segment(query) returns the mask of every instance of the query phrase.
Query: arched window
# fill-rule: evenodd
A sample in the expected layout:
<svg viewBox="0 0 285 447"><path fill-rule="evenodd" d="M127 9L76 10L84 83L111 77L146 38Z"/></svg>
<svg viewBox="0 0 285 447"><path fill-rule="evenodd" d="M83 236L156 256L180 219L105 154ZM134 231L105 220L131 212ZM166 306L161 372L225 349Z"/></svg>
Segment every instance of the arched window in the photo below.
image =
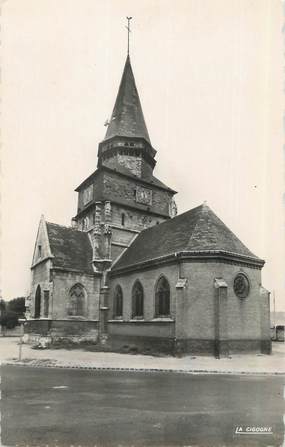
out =
<svg viewBox="0 0 285 447"><path fill-rule="evenodd" d="M85 312L85 292L84 287L80 284L75 284L70 290L69 294L68 313L69 316L84 316Z"/></svg>
<svg viewBox="0 0 285 447"><path fill-rule="evenodd" d="M41 289L39 285L38 286L36 290L35 301L35 307L34 318L40 318L41 314Z"/></svg>
<svg viewBox="0 0 285 447"><path fill-rule="evenodd" d="M114 317L122 317L123 313L123 294L122 289L120 285L117 285L115 289L114 295L113 308Z"/></svg>
<svg viewBox="0 0 285 447"><path fill-rule="evenodd" d="M135 317L143 317L144 311L144 297L143 288L140 282L141 281L136 281L133 287L132 292L132 316Z"/></svg>
<svg viewBox="0 0 285 447"><path fill-rule="evenodd" d="M155 312L156 316L169 316L170 314L170 288L169 284L167 280L163 275L162 277L160 277L156 285L155 296Z"/></svg>

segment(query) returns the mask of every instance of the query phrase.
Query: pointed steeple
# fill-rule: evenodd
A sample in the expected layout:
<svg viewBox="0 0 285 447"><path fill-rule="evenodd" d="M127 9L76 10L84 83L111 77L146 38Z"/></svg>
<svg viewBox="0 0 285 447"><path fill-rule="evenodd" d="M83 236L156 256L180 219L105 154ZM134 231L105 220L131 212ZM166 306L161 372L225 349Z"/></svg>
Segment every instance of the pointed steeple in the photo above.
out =
<svg viewBox="0 0 285 447"><path fill-rule="evenodd" d="M150 144L150 140L143 114L138 92L136 86L129 55L128 54L125 64L123 73L111 119L105 136L105 140L118 136L121 137L136 137L143 138Z"/></svg>

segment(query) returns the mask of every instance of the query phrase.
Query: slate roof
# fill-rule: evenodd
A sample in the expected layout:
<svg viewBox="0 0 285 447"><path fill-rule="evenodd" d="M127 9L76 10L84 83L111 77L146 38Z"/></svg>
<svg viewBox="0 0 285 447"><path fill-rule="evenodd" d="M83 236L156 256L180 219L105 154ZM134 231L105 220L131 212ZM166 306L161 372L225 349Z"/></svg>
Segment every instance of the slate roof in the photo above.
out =
<svg viewBox="0 0 285 447"><path fill-rule="evenodd" d="M115 272L132 266L176 253L181 252L215 252L220 251L243 256L262 263L264 262L254 255L215 214L208 206L203 204L174 218L145 230L140 233L128 249L124 253L111 270Z"/></svg>
<svg viewBox="0 0 285 447"><path fill-rule="evenodd" d="M158 187L164 189L174 192L177 192L167 186L153 175L152 173L148 172L144 173L143 177L139 177L134 174L126 167L117 162L115 166L111 168L112 171L120 173L124 175L132 178L136 180L144 182ZM102 166L103 169L106 169L106 167Z"/></svg>
<svg viewBox="0 0 285 447"><path fill-rule="evenodd" d="M91 274L94 273L92 267L92 249L88 234L86 233L72 228L66 227L52 223L46 222L48 236L51 252L54 257L53 260L53 266L69 269Z"/></svg>
<svg viewBox="0 0 285 447"><path fill-rule="evenodd" d="M116 100L111 119L105 136L105 140L115 136L134 137L142 137L151 144L147 128L145 122L141 105L131 65L129 56L127 56L123 73Z"/></svg>
<svg viewBox="0 0 285 447"><path fill-rule="evenodd" d="M148 184L156 186L162 189L170 191L176 193L176 191L166 185L158 179L153 175L151 173L145 174L143 178L141 178L133 174L129 169L122 165L116 162L116 166L111 168L103 165L95 171L82 182L74 191L79 191L97 175L102 171L110 171L121 174L126 176Z"/></svg>

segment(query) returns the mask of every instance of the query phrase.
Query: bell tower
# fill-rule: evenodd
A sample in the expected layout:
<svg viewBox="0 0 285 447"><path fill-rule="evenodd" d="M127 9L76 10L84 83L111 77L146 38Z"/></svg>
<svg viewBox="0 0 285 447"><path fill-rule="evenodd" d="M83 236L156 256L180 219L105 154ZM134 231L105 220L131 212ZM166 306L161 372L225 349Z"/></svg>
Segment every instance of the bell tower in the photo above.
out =
<svg viewBox="0 0 285 447"><path fill-rule="evenodd" d="M156 163L156 151L152 145L145 121L128 51L116 100L104 139L99 144L97 170L82 182L76 190L78 194L78 209L74 221L80 230L89 231L94 245L95 252L105 259L108 253L114 262L124 249L128 247L137 234L144 229L162 222L176 215L176 207L173 197L176 192L157 179L153 174ZM98 211L104 207L108 209L108 222L104 222L104 214ZM99 226L103 228L106 223L108 227L108 232L99 231ZM109 238L103 243L101 235L106 233L103 239ZM102 250L102 244L106 248L109 243L109 248ZM98 226L98 215L102 216Z"/></svg>
<svg viewBox="0 0 285 447"><path fill-rule="evenodd" d="M120 85L115 104L104 140L99 144L98 159L98 168L102 165L107 166L113 169L119 165L125 167L134 175L142 179L147 178L152 174L156 163L155 158L156 152L151 144L142 109L138 92L136 86L129 55L126 60Z"/></svg>

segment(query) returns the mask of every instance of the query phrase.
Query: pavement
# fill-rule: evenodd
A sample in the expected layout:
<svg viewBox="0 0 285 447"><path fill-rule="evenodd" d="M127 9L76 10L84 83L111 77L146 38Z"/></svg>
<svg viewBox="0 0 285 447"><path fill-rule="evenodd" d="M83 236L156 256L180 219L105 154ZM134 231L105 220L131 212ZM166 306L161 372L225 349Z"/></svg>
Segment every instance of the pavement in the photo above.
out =
<svg viewBox="0 0 285 447"><path fill-rule="evenodd" d="M135 354L124 354L105 352L92 352L81 349L74 349L70 350L64 349L33 349L30 345L22 344L22 358L19 362L19 339L12 337L2 337L0 340L0 361L4 364L15 364L23 366L68 368L103 369L113 370L142 371L157 371L205 374L276 374L285 375L285 343L279 342L273 343L272 355L254 354L240 354L232 355L228 358L217 359L211 356L185 356L180 358L169 356L160 357Z"/></svg>

